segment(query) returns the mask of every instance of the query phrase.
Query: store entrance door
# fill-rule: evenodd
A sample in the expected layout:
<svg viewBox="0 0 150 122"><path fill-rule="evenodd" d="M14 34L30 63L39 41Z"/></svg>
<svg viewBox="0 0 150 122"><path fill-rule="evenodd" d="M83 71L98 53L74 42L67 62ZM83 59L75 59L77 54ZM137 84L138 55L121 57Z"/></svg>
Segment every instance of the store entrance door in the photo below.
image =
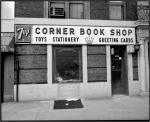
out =
<svg viewBox="0 0 150 122"><path fill-rule="evenodd" d="M111 49L111 73L112 89L112 95L121 94L128 94L128 83L127 68L127 59L126 46L112 46Z"/></svg>

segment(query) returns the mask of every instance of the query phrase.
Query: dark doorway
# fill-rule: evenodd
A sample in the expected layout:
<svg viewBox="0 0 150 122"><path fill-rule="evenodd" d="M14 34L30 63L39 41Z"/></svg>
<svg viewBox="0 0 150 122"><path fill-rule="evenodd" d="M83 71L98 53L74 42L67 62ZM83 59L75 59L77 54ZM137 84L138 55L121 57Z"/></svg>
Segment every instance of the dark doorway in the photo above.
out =
<svg viewBox="0 0 150 122"><path fill-rule="evenodd" d="M1 53L1 102L4 102L4 63L5 53Z"/></svg>
<svg viewBox="0 0 150 122"><path fill-rule="evenodd" d="M112 95L117 94L128 94L128 83L127 68L127 57L126 46L111 46L111 71L112 87Z"/></svg>
<svg viewBox="0 0 150 122"><path fill-rule="evenodd" d="M1 52L1 102L10 102L14 101L14 55L11 53L7 52L3 52L2 54Z"/></svg>

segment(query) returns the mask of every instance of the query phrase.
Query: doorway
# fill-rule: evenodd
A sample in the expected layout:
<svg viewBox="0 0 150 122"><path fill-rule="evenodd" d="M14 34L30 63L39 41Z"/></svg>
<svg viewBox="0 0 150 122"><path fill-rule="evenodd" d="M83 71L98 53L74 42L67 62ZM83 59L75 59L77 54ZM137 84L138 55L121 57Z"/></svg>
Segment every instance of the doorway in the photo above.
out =
<svg viewBox="0 0 150 122"><path fill-rule="evenodd" d="M14 55L10 53L6 52L3 52L1 56L2 56L1 61L1 77L2 75L1 80L1 102L10 102L14 101Z"/></svg>
<svg viewBox="0 0 150 122"><path fill-rule="evenodd" d="M121 94L126 94L127 96L128 92L128 83L127 68L127 57L126 46L111 46L111 74L112 90L112 95Z"/></svg>
<svg viewBox="0 0 150 122"><path fill-rule="evenodd" d="M3 53L1 53L1 101L3 104L4 100L4 62L5 54Z"/></svg>

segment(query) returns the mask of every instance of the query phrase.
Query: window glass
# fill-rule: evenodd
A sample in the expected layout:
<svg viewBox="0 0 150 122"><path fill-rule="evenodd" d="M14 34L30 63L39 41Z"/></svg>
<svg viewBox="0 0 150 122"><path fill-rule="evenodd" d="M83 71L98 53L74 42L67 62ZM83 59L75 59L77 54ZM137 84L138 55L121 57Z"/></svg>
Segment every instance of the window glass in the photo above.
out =
<svg viewBox="0 0 150 122"><path fill-rule="evenodd" d="M110 1L109 6L109 18L115 20L120 20L124 19L123 15L124 17L124 12L123 8L124 10L123 6L123 2L121 1Z"/></svg>
<svg viewBox="0 0 150 122"><path fill-rule="evenodd" d="M83 4L79 3L71 3L70 6L70 18L72 18L79 19L84 18L83 9Z"/></svg>
<svg viewBox="0 0 150 122"><path fill-rule="evenodd" d="M122 13L121 6L110 6L110 19L116 19L121 20L122 18L122 14L121 11Z"/></svg>
<svg viewBox="0 0 150 122"><path fill-rule="evenodd" d="M54 66L53 64L53 69L54 83L65 82L81 82L81 76L82 78L81 72L82 68L81 70L81 47L54 47L54 51L53 58L54 58L53 62Z"/></svg>

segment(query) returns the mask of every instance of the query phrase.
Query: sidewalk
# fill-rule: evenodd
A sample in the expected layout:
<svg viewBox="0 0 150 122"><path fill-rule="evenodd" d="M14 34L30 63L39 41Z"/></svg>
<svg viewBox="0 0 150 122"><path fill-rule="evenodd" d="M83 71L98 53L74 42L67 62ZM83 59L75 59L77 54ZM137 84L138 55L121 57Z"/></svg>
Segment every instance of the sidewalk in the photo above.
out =
<svg viewBox="0 0 150 122"><path fill-rule="evenodd" d="M72 109L60 109L54 110L53 107L54 101L39 101L21 102L15 103L17 102L9 103L3 103L2 106L2 120L149 120L149 97L147 96L128 96L119 95L104 99L97 98L93 99L81 99L84 106L84 108Z"/></svg>

